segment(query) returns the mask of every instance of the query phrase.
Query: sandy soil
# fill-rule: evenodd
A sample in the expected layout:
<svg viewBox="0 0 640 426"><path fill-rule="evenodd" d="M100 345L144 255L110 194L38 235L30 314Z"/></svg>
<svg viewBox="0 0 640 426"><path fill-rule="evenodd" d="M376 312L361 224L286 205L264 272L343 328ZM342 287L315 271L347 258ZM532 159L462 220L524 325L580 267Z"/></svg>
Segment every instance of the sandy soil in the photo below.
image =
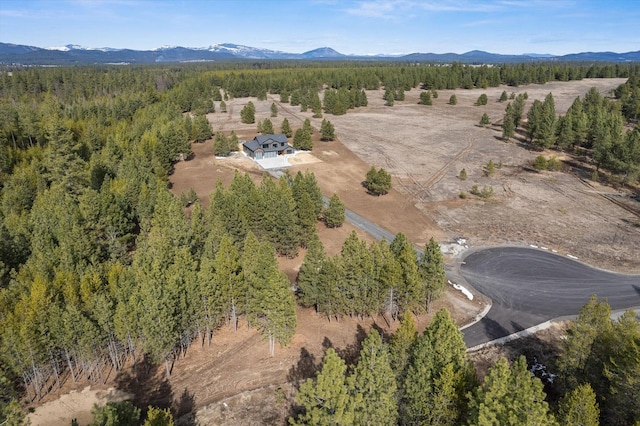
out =
<svg viewBox="0 0 640 426"><path fill-rule="evenodd" d="M531 151L523 144L501 142L499 124L506 105L497 101L502 91L529 94L527 106L553 92L558 113L565 112L576 96L583 95L593 86L605 93L621 84L622 78L464 91L441 91L433 106L418 105L419 89L406 93L406 100L391 107L383 106L382 91L367 91L369 106L338 116L326 116L334 125L339 140L321 143L316 131L313 151L294 158L290 172L313 170L325 195L338 194L347 207L392 232L403 232L415 243L422 246L432 235L442 243L463 235L475 246L506 243L537 244L571 254L597 266L623 271L640 271L640 221L637 214L623 208L601 195L619 191L583 180L576 171L534 173L527 170L528 163L540 153ZM386 323L383 318L359 320L351 318L330 322L306 309L299 308L297 332L288 348L277 348L275 357L268 356L268 345L255 331L243 326L236 332L224 328L214 337L211 347L194 346L175 364L171 380L165 381L160 372L153 372L144 390L167 404L172 400L174 408L186 397L200 424L281 424L291 398L291 382L311 376L328 345L336 347L346 358L353 357L365 330L377 326L387 334L398 325ZM259 181L265 172L241 154L220 160L212 155L212 140L194 146L194 158L177 164L171 180L175 194L194 188L206 207L217 178L227 185L236 169ZM256 125L240 124L239 112L248 99L234 99L227 102L228 113L209 114L214 130L235 131L241 139L253 139ZM307 117L318 130L321 120L272 98L256 102L256 121L269 117L271 102L278 104L279 116L271 119L277 132L283 117L287 117L295 131ZM458 292L450 291L433 307L447 306L461 325L469 321L484 307L476 298L472 303ZM360 184L371 164L389 170L393 176L394 190L384 197L369 196ZM348 224L332 231L319 224L319 234L329 254L336 254L353 227ZM486 202L474 197L463 200L458 197L461 190L468 192L473 185L492 185L496 194ZM280 266L293 281L304 255L303 250L296 259L280 259ZM490 159L503 167L489 178L482 170ZM57 414L47 418L71 418L69 408L59 403ZM495 125L485 129L476 125L485 111ZM490 98L488 106L473 105L482 92ZM139 389L121 378L117 383L120 389ZM458 106L447 105L452 92L458 97ZM457 178L462 167L469 173L466 182ZM421 329L428 323L428 315L418 318ZM616 199L631 203L622 192ZM47 424L70 424L61 420ZM371 238L356 230L361 238Z"/></svg>

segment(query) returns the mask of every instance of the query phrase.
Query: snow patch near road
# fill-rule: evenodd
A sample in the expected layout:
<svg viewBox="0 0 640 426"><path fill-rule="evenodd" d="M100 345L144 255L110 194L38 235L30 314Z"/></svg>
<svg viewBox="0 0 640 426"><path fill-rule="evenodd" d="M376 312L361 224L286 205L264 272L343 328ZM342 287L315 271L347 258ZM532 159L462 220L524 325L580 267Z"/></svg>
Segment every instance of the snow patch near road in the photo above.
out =
<svg viewBox="0 0 640 426"><path fill-rule="evenodd" d="M453 283L449 280L448 279L448 283L452 285L454 289L455 289L463 293L469 300L473 300L474 298L473 294L466 288L464 286L457 284Z"/></svg>

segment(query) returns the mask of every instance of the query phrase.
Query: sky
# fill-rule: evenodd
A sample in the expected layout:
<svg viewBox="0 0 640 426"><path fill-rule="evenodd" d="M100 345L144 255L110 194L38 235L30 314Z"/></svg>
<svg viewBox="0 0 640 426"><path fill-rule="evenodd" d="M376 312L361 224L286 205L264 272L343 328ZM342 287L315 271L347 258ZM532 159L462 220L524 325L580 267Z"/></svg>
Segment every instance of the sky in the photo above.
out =
<svg viewBox="0 0 640 426"><path fill-rule="evenodd" d="M71 44L95 48L109 47L148 50L164 46L205 47L220 43L232 43L299 54L320 47L330 47L344 54L388 54L465 52L479 50L503 54L537 53L558 55L591 51L627 52L640 50L640 0L301 0L0 0L0 42L46 47L53 47Z"/></svg>

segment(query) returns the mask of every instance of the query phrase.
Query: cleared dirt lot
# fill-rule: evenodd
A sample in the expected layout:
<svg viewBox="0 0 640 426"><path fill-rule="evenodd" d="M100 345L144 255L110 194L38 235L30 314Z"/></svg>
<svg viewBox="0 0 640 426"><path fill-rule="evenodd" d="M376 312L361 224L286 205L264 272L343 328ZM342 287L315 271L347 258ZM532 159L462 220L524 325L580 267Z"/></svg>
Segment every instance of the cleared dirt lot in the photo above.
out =
<svg viewBox="0 0 640 426"><path fill-rule="evenodd" d="M369 105L341 116L326 116L334 124L339 141L321 143L316 131L314 151L293 160L291 171L313 170L325 195L337 193L350 209L394 233L403 231L415 244L422 245L432 236L442 242L464 235L473 246L507 243L534 244L574 255L587 263L620 271L640 271L640 218L600 194L618 192L614 189L583 181L573 172L529 172L524 167L539 154L520 144L502 142L499 127L482 128L476 125L485 111L495 124L501 120L506 104L497 102L502 91L529 94L526 111L535 98L541 100L552 91L558 113L564 113L576 96L582 96L593 86L606 93L623 82L622 78L536 85L517 88L504 87L474 90L440 91L432 106L417 105L420 90L406 92L406 100L388 108L383 105L382 91L367 91ZM329 343L348 355L355 352L358 340L372 325L390 331L398 325L388 326L382 318L362 320L348 318L330 323L307 309L299 309L297 333L288 348L277 348L275 357L269 357L267 345L255 331L242 326L237 333L224 328L215 335L210 348L193 347L175 364L173 375L168 383L162 377L162 369L139 381L123 376L106 386L117 384L120 389L155 396L157 401L186 399L193 410L207 406L198 413L200 424L282 424L290 394L290 380L311 376ZM171 179L176 195L193 187L206 205L217 178L228 184L235 170L249 173L258 182L264 172L240 154L220 160L213 157L211 141L193 146L195 158L177 164ZM240 124L240 111L249 99L232 99L227 102L228 112L209 114L214 130L235 131L241 139L253 139L256 125ZM278 104L279 116L271 119L277 132L284 116L288 118L295 131L307 117L318 130L322 121L272 97L266 101L251 100L255 104L257 121L269 117L271 102ZM368 196L360 183L371 164L387 169L393 176L395 189L383 197ZM462 325L484 307L476 300L471 302L452 290L433 307L447 306ZM319 235L330 254L336 254L353 227L349 224L332 231L318 224ZM468 192L473 185L494 187L495 195L486 202L473 197L463 200L458 197L461 190ZM295 259L280 259L281 266L293 280L305 251ZM490 159L503 165L491 178L484 175L483 168ZM473 105L482 92L490 98L487 106ZM462 167L469 173L466 182L457 178ZM454 92L459 102L454 106L446 104ZM421 329L429 322L426 315L418 319ZM638 206L631 201L619 198L633 209Z"/></svg>

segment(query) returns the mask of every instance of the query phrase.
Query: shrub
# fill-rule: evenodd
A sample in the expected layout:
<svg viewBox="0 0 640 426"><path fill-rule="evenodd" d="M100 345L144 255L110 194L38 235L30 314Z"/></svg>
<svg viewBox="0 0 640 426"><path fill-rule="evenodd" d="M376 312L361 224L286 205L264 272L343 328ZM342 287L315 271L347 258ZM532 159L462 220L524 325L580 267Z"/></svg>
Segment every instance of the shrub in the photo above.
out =
<svg viewBox="0 0 640 426"><path fill-rule="evenodd" d="M538 155L532 164L532 167L537 170L546 170L547 168L547 161L545 157L541 155Z"/></svg>
<svg viewBox="0 0 640 426"><path fill-rule="evenodd" d="M452 105L456 105L457 103L457 96L454 94L452 94L449 100L449 104Z"/></svg>
<svg viewBox="0 0 640 426"><path fill-rule="evenodd" d="M547 170L557 171L561 170L562 166L562 163L554 156L552 156L547 162Z"/></svg>
<svg viewBox="0 0 640 426"><path fill-rule="evenodd" d="M459 175L459 179L463 181L467 179L467 173L465 168L464 168L460 171Z"/></svg>

